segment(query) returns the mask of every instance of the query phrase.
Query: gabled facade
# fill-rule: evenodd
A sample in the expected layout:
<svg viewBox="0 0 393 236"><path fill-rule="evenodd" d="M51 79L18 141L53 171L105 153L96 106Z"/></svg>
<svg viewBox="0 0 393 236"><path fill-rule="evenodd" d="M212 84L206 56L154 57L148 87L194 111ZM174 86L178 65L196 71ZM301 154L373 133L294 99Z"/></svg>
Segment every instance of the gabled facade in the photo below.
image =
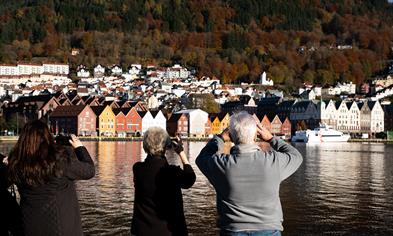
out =
<svg viewBox="0 0 393 236"><path fill-rule="evenodd" d="M339 131L348 132L349 130L348 123L349 125L349 111L347 106L345 102L343 101L339 101L341 102L336 102L337 116L336 114L337 122L337 128Z"/></svg>
<svg viewBox="0 0 393 236"><path fill-rule="evenodd" d="M81 106L59 106L51 113L50 120L51 129L54 134L64 133L69 134L74 134L80 136L97 136L96 127L96 116L90 106L79 105Z"/></svg>
<svg viewBox="0 0 393 236"><path fill-rule="evenodd" d="M347 105L349 114L348 115L348 128L349 132L353 133L357 133L360 132L360 111L358 106L356 102L349 102L345 105Z"/></svg>
<svg viewBox="0 0 393 236"><path fill-rule="evenodd" d="M384 130L384 112L381 105L378 101L370 101L369 100L368 105L371 111L371 125L370 129L371 133L376 133L385 131Z"/></svg>
<svg viewBox="0 0 393 236"><path fill-rule="evenodd" d="M337 112L334 100L330 100L328 101L322 101L319 103L318 104L318 109L320 113L320 119L322 124L325 124L330 126L334 128L338 128L336 127L337 123L337 116L336 118Z"/></svg>
<svg viewBox="0 0 393 236"><path fill-rule="evenodd" d="M220 133L229 126L230 117L229 113L221 113L219 115L218 113L218 117L220 122L219 134Z"/></svg>
<svg viewBox="0 0 393 236"><path fill-rule="evenodd" d="M154 120L155 126L161 127L162 129L166 130L167 120L165 116L164 115L161 110L156 110L158 111L153 111L149 112L152 114Z"/></svg>
<svg viewBox="0 0 393 236"><path fill-rule="evenodd" d="M371 131L371 111L369 107L367 102L363 102L365 103L360 103L361 107L360 112L360 131L363 133L370 133Z"/></svg>
<svg viewBox="0 0 393 236"><path fill-rule="evenodd" d="M182 113L187 115L189 123L189 130L188 132L190 137L200 137L205 136L206 128L206 124L208 121L208 113L200 109L191 109L187 110L183 110L176 113Z"/></svg>
<svg viewBox="0 0 393 236"><path fill-rule="evenodd" d="M271 128L270 130L273 135L280 135L281 133L281 129L282 123L278 116L276 115L273 119L271 123Z"/></svg>
<svg viewBox="0 0 393 236"><path fill-rule="evenodd" d="M282 133L285 137L285 139L290 139L291 137L291 131L292 129L290 120L287 118L285 118L285 119L281 126L281 135Z"/></svg>
<svg viewBox="0 0 393 236"><path fill-rule="evenodd" d="M267 115L264 115L260 122L262 126L266 128L270 131L271 131L271 123Z"/></svg>
<svg viewBox="0 0 393 236"><path fill-rule="evenodd" d="M188 131L189 127L188 118L185 114L180 113L178 114L172 114L167 123L167 130L169 135L172 136L177 136L175 135L184 136L188 136Z"/></svg>
<svg viewBox="0 0 393 236"><path fill-rule="evenodd" d="M143 134L151 127L152 127L156 126L154 118L150 112L151 111L147 111L142 118L142 134Z"/></svg>
<svg viewBox="0 0 393 236"><path fill-rule="evenodd" d="M211 134L220 134L222 132L221 129L221 123L218 116L212 116L209 118L211 122Z"/></svg>
<svg viewBox="0 0 393 236"><path fill-rule="evenodd" d="M97 106L95 107L91 106L92 110L93 110L97 117L97 125L96 125L99 137L100 136L115 136L116 132L116 117L112 110L113 109L109 106Z"/></svg>

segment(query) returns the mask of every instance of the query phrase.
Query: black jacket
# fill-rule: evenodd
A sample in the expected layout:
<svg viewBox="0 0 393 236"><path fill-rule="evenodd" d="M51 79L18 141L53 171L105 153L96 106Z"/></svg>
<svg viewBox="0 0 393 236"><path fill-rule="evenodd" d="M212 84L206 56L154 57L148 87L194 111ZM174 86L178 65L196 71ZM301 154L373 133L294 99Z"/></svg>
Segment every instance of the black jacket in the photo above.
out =
<svg viewBox="0 0 393 236"><path fill-rule="evenodd" d="M187 235L188 233L184 214L181 188L185 189L189 188L194 184L196 177L191 165L184 165L183 170L179 166L169 165L165 157L156 157L148 156L145 161L136 163L133 167L135 192L134 209L131 229L131 233L139 236L158 235L162 236L171 235Z"/></svg>
<svg viewBox="0 0 393 236"><path fill-rule="evenodd" d="M1 236L5 235L9 235L10 232L12 235L17 236L23 235L22 220L20 208L17 202L15 197L11 195L11 194L8 190L9 186L7 178L7 167L2 163L2 159L0 157L0 217L0 234Z"/></svg>
<svg viewBox="0 0 393 236"><path fill-rule="evenodd" d="M79 205L75 188L74 180L89 179L95 175L95 169L94 164L88 152L85 147L79 147L75 149L76 157L70 153L68 159L63 166L63 176L58 178L53 178L45 184L37 187L18 186L18 190L21 196L21 206L25 235L27 236L34 235L41 236L45 235L56 236L72 236L82 235L82 231L80 215Z"/></svg>

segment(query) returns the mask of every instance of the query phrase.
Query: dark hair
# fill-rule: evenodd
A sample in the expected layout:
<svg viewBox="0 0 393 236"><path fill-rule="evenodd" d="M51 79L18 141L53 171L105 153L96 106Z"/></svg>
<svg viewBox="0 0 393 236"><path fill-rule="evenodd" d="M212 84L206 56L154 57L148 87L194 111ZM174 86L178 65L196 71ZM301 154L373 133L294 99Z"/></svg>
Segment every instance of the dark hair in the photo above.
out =
<svg viewBox="0 0 393 236"><path fill-rule="evenodd" d="M58 159L60 151L54 143L54 139L48 128L47 124L40 120L36 120L27 123L23 128L16 144L10 154L8 168L9 166L8 177L11 183L33 186L38 186L44 184L52 177L58 177L62 175L62 171Z"/></svg>

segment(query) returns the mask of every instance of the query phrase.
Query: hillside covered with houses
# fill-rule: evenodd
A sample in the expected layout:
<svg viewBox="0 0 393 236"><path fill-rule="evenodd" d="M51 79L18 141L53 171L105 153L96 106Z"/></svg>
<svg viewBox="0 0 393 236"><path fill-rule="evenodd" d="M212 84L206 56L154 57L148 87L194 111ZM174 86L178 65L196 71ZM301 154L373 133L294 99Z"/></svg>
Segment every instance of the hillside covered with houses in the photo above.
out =
<svg viewBox="0 0 393 236"><path fill-rule="evenodd" d="M32 119L46 119L54 133L75 133L82 136L128 137L142 136L150 126L159 126L165 129L172 135L180 135L186 137L205 137L220 133L229 125L229 116L235 112L246 110L275 135L289 139L296 130L313 129L321 123L329 125L338 130L356 137L366 134L373 137L382 132L393 130L392 117L393 105L389 104L393 82L390 75L376 78L372 83L365 83L360 86L352 83L338 83L333 86L318 86L307 82L295 92L290 94L284 91L271 80L266 72L261 73L259 83L227 84L221 84L219 79L206 77L196 77L195 72L178 64L168 67L158 67L151 65L144 67L139 64L132 64L127 71L116 65L109 67L98 65L92 68L81 65L77 68L79 83L73 83L69 78L69 65L52 63L50 64L32 64L0 65L0 75L1 117L0 128L3 133L16 134L23 124Z"/></svg>

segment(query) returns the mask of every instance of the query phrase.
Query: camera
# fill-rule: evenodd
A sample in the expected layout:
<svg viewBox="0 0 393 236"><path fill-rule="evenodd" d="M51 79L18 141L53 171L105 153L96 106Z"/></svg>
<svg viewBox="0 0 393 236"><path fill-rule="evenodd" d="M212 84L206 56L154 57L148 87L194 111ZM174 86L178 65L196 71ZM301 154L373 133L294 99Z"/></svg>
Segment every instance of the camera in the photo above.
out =
<svg viewBox="0 0 393 236"><path fill-rule="evenodd" d="M60 134L56 136L55 139L56 144L66 146L71 146L70 142L68 141L72 139L71 138L69 135L67 135Z"/></svg>

